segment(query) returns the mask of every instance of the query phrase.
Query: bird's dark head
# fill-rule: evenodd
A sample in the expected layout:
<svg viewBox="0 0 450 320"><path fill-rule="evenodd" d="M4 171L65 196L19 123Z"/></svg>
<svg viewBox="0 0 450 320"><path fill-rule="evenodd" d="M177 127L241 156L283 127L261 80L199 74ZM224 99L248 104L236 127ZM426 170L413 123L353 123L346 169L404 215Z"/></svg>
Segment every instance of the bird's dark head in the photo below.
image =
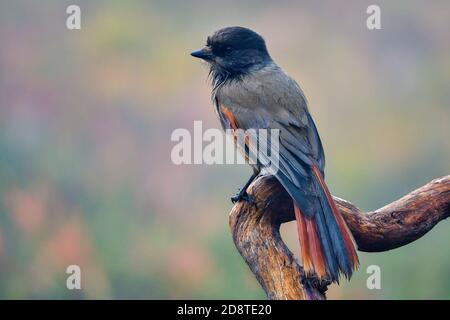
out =
<svg viewBox="0 0 450 320"><path fill-rule="evenodd" d="M202 49L191 53L192 56L202 59L209 63L211 74L215 83L223 81L225 79L230 79L237 78L256 68L261 68L271 60L269 53L268 53L264 39L257 33L247 28L235 26L221 29L217 31L211 36L207 38L206 46Z"/></svg>

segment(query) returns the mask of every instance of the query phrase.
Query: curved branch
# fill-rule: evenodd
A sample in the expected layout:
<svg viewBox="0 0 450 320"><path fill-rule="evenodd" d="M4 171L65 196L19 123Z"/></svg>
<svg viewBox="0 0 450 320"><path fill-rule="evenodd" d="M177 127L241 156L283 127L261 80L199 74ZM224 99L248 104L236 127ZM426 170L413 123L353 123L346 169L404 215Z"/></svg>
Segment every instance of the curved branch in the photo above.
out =
<svg viewBox="0 0 450 320"><path fill-rule="evenodd" d="M274 177L270 176L259 176L246 191L256 199L256 205L253 206L245 202L238 202L230 212L230 225L236 247L245 260L270 299L325 299L325 293L328 283L319 281L315 278L305 277L303 270L282 240L279 232L280 224L295 220L291 198ZM359 250L369 252L385 251L400 247L418 239L430 230L440 221L450 217L450 175L442 178L434 180L400 199L372 212L364 213L352 204L342 199L334 197L337 205L353 234Z"/></svg>

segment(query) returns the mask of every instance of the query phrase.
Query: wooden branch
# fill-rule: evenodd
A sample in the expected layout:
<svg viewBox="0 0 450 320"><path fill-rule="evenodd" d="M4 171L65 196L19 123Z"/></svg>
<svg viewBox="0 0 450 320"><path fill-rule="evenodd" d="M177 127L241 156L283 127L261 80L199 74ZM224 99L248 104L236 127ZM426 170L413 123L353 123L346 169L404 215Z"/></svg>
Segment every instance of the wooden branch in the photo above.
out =
<svg viewBox="0 0 450 320"><path fill-rule="evenodd" d="M325 292L330 282L320 281L313 277L306 277L302 268L282 240L279 231L281 223L295 220L291 198L274 177L270 176L259 176L249 187L247 192L256 199L256 205L251 205L245 202L239 202L231 209L229 220L234 242L238 250L265 291L269 299L326 299ZM400 199L372 212L364 213L352 204L342 199L334 197L338 207L353 234L359 250L367 252L380 252L400 247L418 239L430 230L440 221L450 216L450 175L439 179L434 180Z"/></svg>

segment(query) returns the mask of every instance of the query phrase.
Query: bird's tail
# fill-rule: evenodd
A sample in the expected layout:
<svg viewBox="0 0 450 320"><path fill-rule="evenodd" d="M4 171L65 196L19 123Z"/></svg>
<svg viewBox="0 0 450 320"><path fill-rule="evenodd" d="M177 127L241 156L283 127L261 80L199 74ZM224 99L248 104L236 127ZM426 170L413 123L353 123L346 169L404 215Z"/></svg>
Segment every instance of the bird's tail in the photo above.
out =
<svg viewBox="0 0 450 320"><path fill-rule="evenodd" d="M353 238L343 218L338 210L330 193L318 168L313 165L312 172L314 186L318 192L319 198L315 214L310 217L303 214L298 204L294 200L294 207L297 224L303 263L303 267L306 273L314 273L320 278L329 278L334 282L338 282L341 272L349 280L354 270L358 267L359 263Z"/></svg>

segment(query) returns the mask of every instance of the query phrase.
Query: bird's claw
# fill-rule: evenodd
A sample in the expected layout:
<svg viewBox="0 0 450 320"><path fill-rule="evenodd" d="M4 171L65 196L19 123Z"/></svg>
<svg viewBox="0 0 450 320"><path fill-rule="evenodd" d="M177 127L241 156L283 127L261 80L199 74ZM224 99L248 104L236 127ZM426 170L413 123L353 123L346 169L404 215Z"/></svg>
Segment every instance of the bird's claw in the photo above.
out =
<svg viewBox="0 0 450 320"><path fill-rule="evenodd" d="M256 205L256 201L255 198L247 193L246 190L240 190L237 194L232 197L231 198L232 203L234 204L242 200L252 205Z"/></svg>

